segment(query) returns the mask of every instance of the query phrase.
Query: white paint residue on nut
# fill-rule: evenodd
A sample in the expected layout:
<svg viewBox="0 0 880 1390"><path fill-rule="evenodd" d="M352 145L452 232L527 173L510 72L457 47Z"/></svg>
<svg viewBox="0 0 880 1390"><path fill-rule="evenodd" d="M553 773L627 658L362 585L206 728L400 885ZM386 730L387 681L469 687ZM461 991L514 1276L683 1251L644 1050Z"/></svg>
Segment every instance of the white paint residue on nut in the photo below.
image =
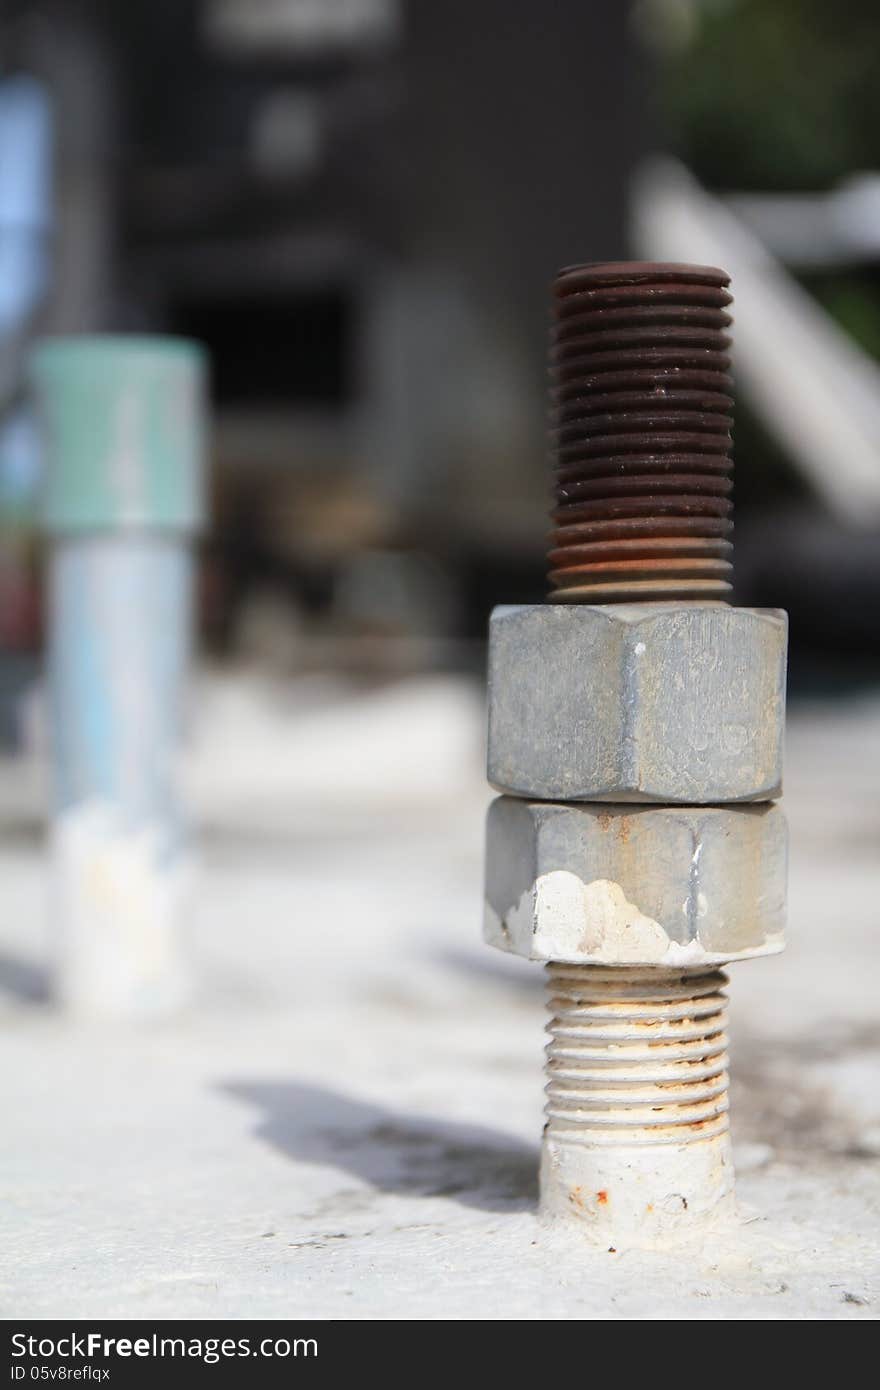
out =
<svg viewBox="0 0 880 1390"><path fill-rule="evenodd" d="M717 955L708 953L697 938L685 943L670 941L661 963L674 968L701 965L716 961Z"/></svg>
<svg viewBox="0 0 880 1390"><path fill-rule="evenodd" d="M575 874L566 870L555 870L538 878L534 888L535 946L540 953L563 947L578 955L586 955L597 961L620 962L648 962L662 960L670 942L664 928L628 900L620 884L602 878L585 883Z"/></svg>
<svg viewBox="0 0 880 1390"><path fill-rule="evenodd" d="M620 884L600 878L586 883L571 870L554 870L540 876L505 913L499 912L487 899L484 904L484 938L489 944L534 960L626 965L641 964L676 968L725 964L732 958L730 952L708 950L699 935L684 943L671 938L663 926L628 900ZM770 935L760 945L735 952L738 959L777 953L783 948L783 935ZM697 920L708 916L708 903L703 894L697 897Z"/></svg>

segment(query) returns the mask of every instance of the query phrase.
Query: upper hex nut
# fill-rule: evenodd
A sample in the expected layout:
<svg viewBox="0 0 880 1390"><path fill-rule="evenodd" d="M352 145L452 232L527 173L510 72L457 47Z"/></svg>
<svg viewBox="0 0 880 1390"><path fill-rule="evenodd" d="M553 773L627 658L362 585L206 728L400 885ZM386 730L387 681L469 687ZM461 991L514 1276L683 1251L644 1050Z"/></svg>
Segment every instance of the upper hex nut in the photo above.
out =
<svg viewBox="0 0 880 1390"><path fill-rule="evenodd" d="M721 603L645 604L504 606L495 609L490 620L488 779L501 792L543 800L704 804L771 800L781 793L788 616L780 610L734 608Z"/></svg>

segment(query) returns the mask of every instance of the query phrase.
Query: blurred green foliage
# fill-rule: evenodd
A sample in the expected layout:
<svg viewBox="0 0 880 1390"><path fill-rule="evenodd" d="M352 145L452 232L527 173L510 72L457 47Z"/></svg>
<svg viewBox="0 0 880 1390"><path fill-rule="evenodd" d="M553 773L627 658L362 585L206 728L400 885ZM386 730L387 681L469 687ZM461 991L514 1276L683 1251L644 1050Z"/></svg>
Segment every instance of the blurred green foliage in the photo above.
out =
<svg viewBox="0 0 880 1390"><path fill-rule="evenodd" d="M825 188L852 171L880 166L880 0L688 0L686 36L681 30L682 0L654 0L653 31L662 30L664 12L677 42L667 49L661 91L673 145L702 181L714 189L808 190Z"/></svg>
<svg viewBox="0 0 880 1390"><path fill-rule="evenodd" d="M866 352L880 360L880 277L876 268L872 267L859 272L843 270L835 273L815 274L802 278L810 291L834 318Z"/></svg>

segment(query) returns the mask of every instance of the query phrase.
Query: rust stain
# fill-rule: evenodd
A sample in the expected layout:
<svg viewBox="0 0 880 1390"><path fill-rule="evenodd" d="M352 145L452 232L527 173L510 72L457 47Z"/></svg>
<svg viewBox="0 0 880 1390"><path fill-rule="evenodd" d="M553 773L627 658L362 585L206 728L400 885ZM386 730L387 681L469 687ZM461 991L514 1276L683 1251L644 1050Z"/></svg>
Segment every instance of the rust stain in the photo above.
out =
<svg viewBox="0 0 880 1390"><path fill-rule="evenodd" d="M600 1190L595 1194L600 1205L606 1205L608 1202L608 1194L607 1190Z"/></svg>

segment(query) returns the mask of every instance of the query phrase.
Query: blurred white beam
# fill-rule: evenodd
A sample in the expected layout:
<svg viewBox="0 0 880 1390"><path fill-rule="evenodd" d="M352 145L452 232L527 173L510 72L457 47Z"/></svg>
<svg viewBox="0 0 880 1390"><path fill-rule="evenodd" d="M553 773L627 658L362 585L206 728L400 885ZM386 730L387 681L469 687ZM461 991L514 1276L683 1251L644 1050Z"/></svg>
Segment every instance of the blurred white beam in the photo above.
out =
<svg viewBox="0 0 880 1390"><path fill-rule="evenodd" d="M651 259L698 262L723 267L731 276L735 302L735 373L751 404L834 515L846 522L869 526L880 521L880 370L797 284L750 230L721 202L707 193L681 164L664 158L645 165L634 181L632 213L634 239L640 254Z"/></svg>
<svg viewBox="0 0 880 1390"><path fill-rule="evenodd" d="M880 261L880 173L864 172L849 179L829 192L772 194L740 193L728 196L725 200L730 209L753 231L767 248L787 265L808 268L832 268Z"/></svg>
<svg viewBox="0 0 880 1390"><path fill-rule="evenodd" d="M401 28L401 0L209 0L203 11L203 33L210 46L227 53L252 54L259 52L307 55L330 49L381 46L397 38Z"/></svg>

